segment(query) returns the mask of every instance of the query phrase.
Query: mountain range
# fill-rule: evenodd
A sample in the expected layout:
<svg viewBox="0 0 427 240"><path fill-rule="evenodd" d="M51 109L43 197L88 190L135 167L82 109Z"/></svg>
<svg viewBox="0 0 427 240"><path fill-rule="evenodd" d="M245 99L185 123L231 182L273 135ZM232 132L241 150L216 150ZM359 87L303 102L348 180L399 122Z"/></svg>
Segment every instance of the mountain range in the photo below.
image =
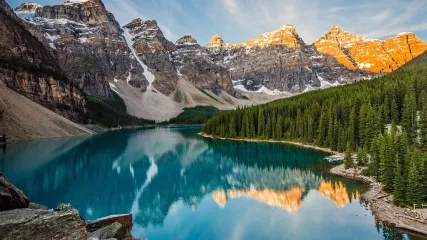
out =
<svg viewBox="0 0 427 240"><path fill-rule="evenodd" d="M35 3L24 3L12 12L4 0L0 0L3 21L0 28L4 34L0 38L2 60L0 67L1 80L7 87L69 119L79 122L88 120L86 101L94 98L107 103L117 100L118 95L123 102L127 113L135 117L160 121L168 120L180 114L184 108L209 105L223 110L259 104L305 92L367 80L392 72L427 50L427 45L412 33L402 33L384 40L368 39L345 31L336 25L312 44L306 44L292 25L284 25L275 31L262 34L255 38L239 44L226 43L219 35L214 35L207 45L202 46L189 33L173 43L166 38L155 20L136 19L121 28L112 13L108 12L101 0L70 0L55 6L42 6Z"/></svg>

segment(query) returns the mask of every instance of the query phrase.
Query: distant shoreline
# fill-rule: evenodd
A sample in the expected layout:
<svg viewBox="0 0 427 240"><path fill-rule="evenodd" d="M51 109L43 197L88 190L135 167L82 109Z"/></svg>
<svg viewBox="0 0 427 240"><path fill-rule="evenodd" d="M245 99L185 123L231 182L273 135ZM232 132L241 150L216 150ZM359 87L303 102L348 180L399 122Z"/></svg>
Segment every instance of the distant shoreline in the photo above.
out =
<svg viewBox="0 0 427 240"><path fill-rule="evenodd" d="M360 196L371 204L371 209L374 214L379 220L393 225L397 228L409 231L416 234L421 234L421 237L427 237L427 220L423 221L419 215L410 209L396 206L392 203L392 195L381 190L383 186L374 179L376 178L363 176L361 173L362 168L357 168L345 169L343 164L342 164L330 169L331 174L355 180L364 182L370 185L369 190ZM217 137L203 133L199 133L198 135L206 138L244 142L280 143L300 147L307 149L314 150L330 154L343 154L330 149L318 147L313 145L296 142L288 141L263 140L253 139L237 139ZM427 218L427 214L423 217Z"/></svg>
<svg viewBox="0 0 427 240"><path fill-rule="evenodd" d="M318 147L313 145L301 143L300 142L286 141L266 140L255 139L241 138L237 139L231 138L223 138L210 135L203 133L198 133L198 135L207 138L225 140L235 141L242 142L266 143L276 143L295 146L303 148L317 151L329 154L336 155L334 154L339 154L339 152L331 150L332 149Z"/></svg>

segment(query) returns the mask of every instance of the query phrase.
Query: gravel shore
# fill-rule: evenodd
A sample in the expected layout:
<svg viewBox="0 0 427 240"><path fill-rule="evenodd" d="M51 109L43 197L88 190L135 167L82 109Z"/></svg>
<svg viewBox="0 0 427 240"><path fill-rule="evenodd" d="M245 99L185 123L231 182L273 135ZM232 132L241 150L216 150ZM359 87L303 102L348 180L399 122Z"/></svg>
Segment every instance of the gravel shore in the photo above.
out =
<svg viewBox="0 0 427 240"><path fill-rule="evenodd" d="M420 209L416 209L416 210L409 208L395 206L393 203L393 197L391 194L387 193L382 190L382 184L377 182L375 178L361 175L362 168L355 168L345 169L343 164L330 169L331 174L362 181L370 185L370 189L365 193L361 197L370 203L371 209L379 221L386 222L398 228L420 234L424 237L427 237L427 211Z"/></svg>

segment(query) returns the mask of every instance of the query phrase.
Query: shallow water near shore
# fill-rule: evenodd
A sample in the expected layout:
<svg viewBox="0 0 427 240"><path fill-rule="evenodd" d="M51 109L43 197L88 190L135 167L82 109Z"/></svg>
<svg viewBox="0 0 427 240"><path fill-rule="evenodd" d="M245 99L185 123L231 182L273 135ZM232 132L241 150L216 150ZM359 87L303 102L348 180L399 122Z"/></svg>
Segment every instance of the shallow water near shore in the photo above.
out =
<svg viewBox="0 0 427 240"><path fill-rule="evenodd" d="M71 203L85 219L91 220L113 214L132 213L134 218L133 236L151 239L418 239L376 221L367 204L359 198L368 186L360 182L342 178L329 174L330 164L323 159L326 154L283 144L234 142L203 138L197 135L201 127L195 127L157 128L138 130L123 130L89 136L14 143L0 150L0 170L11 182L24 191L32 201L54 208L61 203Z"/></svg>

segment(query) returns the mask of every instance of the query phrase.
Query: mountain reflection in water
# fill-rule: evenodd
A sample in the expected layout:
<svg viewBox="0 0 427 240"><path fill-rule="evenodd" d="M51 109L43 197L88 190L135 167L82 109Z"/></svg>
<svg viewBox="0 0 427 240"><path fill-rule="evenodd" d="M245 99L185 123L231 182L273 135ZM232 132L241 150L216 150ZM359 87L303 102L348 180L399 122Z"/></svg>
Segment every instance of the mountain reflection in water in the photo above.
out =
<svg viewBox="0 0 427 240"><path fill-rule="evenodd" d="M303 201L303 194L306 190L302 187L296 187L286 191L278 191L271 189L267 189L259 190L255 189L245 190L239 190L217 191L212 193L212 197L217 204L222 208L226 207L227 198L234 198L245 197L254 199L267 205L280 208L291 213L296 212L300 209ZM318 189L321 194L335 203L340 208L344 208L346 204L350 202L350 198L346 188L343 185L341 181L334 183L330 181L322 180ZM351 193L351 200L357 200L361 196L357 190L353 193Z"/></svg>
<svg viewBox="0 0 427 240"><path fill-rule="evenodd" d="M209 233L208 239L220 239L230 234L225 225L217 226L215 221L230 221L230 227L241 221L235 213L239 209L252 217L261 215L265 218L279 217L288 220L289 227L293 225L292 214L301 221L316 221L320 218L330 219L329 214L335 214L338 225L342 214L367 211L357 199L366 186L358 182L343 179L327 174L329 164L323 160L324 154L279 144L230 142L202 138L196 135L200 128L184 128L180 129L154 128L145 130L124 130L87 137L35 141L9 145L4 152L0 152L0 171L27 194L32 201L54 208L61 203L71 203L85 219L94 219L113 214L132 213L134 218L134 234L138 236L168 239L171 233L177 233L177 239L187 239ZM370 234L377 234L373 219L370 214L367 222L372 222L372 227L364 228L366 219L361 219L358 228L353 231L365 231ZM279 231L283 226L271 229L277 221L264 231L252 232L251 228L246 228L245 233L256 237L268 236L268 231ZM294 225L294 233L300 236L312 233L298 230L298 225ZM307 211L317 211L316 217L308 216ZM279 209L291 216L283 215L273 209ZM320 210L330 211L326 216ZM178 228L191 229L184 232ZM286 234L290 234L291 230L287 229ZM354 199L357 204L350 204ZM348 211L341 211L349 206ZM313 231L318 227L313 225ZM319 225L319 229L325 226Z"/></svg>

